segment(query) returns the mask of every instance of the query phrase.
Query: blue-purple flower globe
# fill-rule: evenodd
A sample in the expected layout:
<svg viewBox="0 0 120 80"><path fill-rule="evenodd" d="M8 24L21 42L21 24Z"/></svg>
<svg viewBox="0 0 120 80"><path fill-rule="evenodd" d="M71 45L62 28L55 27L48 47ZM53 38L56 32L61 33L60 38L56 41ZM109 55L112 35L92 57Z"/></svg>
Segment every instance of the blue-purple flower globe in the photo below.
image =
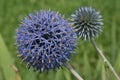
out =
<svg viewBox="0 0 120 80"><path fill-rule="evenodd" d="M72 27L68 21L64 19L64 18L60 13L51 11L50 10L46 11L47 10L42 10L38 12L36 12L33 14L29 14L28 17L24 18L20 25L21 26L17 29L16 36L17 47L19 52L19 56L21 57L23 62L27 63L27 65L30 69L31 65L34 69L34 70L38 70L41 72L47 71L51 69L55 70L59 68L63 65L68 61L70 60L70 57L73 52L73 48L74 50L76 40L75 37L76 36L74 32Z"/></svg>
<svg viewBox="0 0 120 80"><path fill-rule="evenodd" d="M74 26L75 30L76 33L78 37L84 39L85 40L89 40L94 39L94 37L98 36L98 35L102 30L103 25L102 18L102 17L99 12L94 9L90 7L80 7L80 8L76 10L74 14L71 15L71 20Z"/></svg>

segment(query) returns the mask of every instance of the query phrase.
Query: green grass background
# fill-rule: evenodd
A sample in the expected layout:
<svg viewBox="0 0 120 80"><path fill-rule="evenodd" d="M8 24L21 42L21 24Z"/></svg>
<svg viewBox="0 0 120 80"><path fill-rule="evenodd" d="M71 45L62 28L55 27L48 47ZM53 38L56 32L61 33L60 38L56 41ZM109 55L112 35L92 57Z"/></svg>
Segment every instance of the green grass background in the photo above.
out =
<svg viewBox="0 0 120 80"><path fill-rule="evenodd" d="M15 35L16 31L15 31L19 26L20 20L22 19L30 13L32 13L38 10L45 9L50 9L56 11L58 11L63 14L67 18L71 17L70 16L74 11L76 9L81 6L90 6L100 11L103 18L104 26L103 31L98 38L95 38L95 40L98 45L102 50L108 59L114 67L116 71L119 75L120 76L120 25L120 0L0 0L0 80L76 80L76 78L64 67L56 72L52 71L52 70L48 73L44 73L34 72L32 68L31 69L27 69L25 64L24 63L20 63L21 60L17 57L16 51L16 46L14 45L15 41ZM77 72L86 80L116 80L116 79L107 67L106 67L101 59L92 45L90 41L84 41L80 39L77 44L78 48L75 50L78 54L73 55L71 59L70 63Z"/></svg>

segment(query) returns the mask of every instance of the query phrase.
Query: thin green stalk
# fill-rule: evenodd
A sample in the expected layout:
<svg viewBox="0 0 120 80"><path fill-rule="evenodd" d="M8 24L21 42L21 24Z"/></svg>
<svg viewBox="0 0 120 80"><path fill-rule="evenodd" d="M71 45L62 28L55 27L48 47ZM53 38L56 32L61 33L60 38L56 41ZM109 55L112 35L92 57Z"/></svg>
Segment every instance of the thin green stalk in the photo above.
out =
<svg viewBox="0 0 120 80"><path fill-rule="evenodd" d="M70 64L66 63L65 65L75 77L79 80L84 80L72 67Z"/></svg>
<svg viewBox="0 0 120 80"><path fill-rule="evenodd" d="M110 63L104 55L102 51L98 48L94 40L92 39L91 41L93 45L97 51L98 53L101 57L105 63L106 65L107 63L107 65L116 78L118 80L120 80L119 76L118 75L115 71L111 64Z"/></svg>

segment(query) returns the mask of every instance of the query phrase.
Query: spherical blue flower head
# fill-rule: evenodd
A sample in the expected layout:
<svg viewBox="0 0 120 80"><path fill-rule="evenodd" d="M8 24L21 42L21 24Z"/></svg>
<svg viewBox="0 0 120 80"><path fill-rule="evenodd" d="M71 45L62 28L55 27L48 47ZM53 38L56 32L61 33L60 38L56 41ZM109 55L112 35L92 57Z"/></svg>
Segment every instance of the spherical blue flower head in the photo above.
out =
<svg viewBox="0 0 120 80"><path fill-rule="evenodd" d="M48 71L49 69L53 69L55 70L60 67L66 63L66 61L69 61L70 57L73 52L73 50L75 46L76 39L75 38L75 34L72 27L69 23L69 22L65 20L63 16L59 13L58 13L51 11L43 11L43 10L39 12L35 12L34 14L29 14L29 16L24 19L21 23L19 28L18 29L16 33L17 38L16 39L17 44L19 53L19 55L22 59L22 61L26 62L28 67L30 68L31 66L35 69L33 70L40 70L40 72Z"/></svg>
<svg viewBox="0 0 120 80"><path fill-rule="evenodd" d="M99 12L94 9L90 7L83 7L79 8L79 9L75 11L75 13L71 15L71 20L74 26L75 30L75 32L76 32L78 37L83 39L86 40L86 39L90 40L94 38L95 36L99 36L98 35L102 30L102 25L103 25L102 21L102 17Z"/></svg>

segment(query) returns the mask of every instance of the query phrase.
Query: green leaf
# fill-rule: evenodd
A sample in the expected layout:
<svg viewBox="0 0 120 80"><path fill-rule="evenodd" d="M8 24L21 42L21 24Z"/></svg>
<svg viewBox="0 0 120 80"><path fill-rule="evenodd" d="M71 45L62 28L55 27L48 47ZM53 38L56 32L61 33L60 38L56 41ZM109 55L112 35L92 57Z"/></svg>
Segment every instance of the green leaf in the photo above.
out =
<svg viewBox="0 0 120 80"><path fill-rule="evenodd" d="M63 80L63 74L62 70L58 70L55 77L55 80Z"/></svg>
<svg viewBox="0 0 120 80"><path fill-rule="evenodd" d="M64 71L64 75L66 79L64 80L71 80L71 76L70 72L66 69Z"/></svg>
<svg viewBox="0 0 120 80"><path fill-rule="evenodd" d="M115 62L115 67L116 71L119 71L120 73L120 49L119 52Z"/></svg>
<svg viewBox="0 0 120 80"><path fill-rule="evenodd" d="M103 61L99 58L96 64L97 65L95 70L97 74L95 74L95 78L96 80L101 78L98 76L100 75L102 66L101 64L103 64Z"/></svg>
<svg viewBox="0 0 120 80"><path fill-rule="evenodd" d="M83 73L86 75L86 79L91 79L91 75L92 77L91 73L91 69L88 57L87 53L88 52L84 53L84 66L85 64L84 69L85 72Z"/></svg>
<svg viewBox="0 0 120 80"><path fill-rule="evenodd" d="M11 66L12 65L13 65L14 60L13 59L8 51L6 46L0 34L0 65L2 69L4 78L6 79L4 80L15 80L15 73Z"/></svg>
<svg viewBox="0 0 120 80"><path fill-rule="evenodd" d="M27 71L25 77L24 75L24 80L36 80L36 74L39 72L34 72L33 68L32 68Z"/></svg>
<svg viewBox="0 0 120 80"><path fill-rule="evenodd" d="M101 77L102 80L106 80L105 68L103 64L102 66L102 70Z"/></svg>
<svg viewBox="0 0 120 80"><path fill-rule="evenodd" d="M0 70L0 80L3 80L3 74L2 74L2 71ZM1 69L1 68L0 68Z"/></svg>

